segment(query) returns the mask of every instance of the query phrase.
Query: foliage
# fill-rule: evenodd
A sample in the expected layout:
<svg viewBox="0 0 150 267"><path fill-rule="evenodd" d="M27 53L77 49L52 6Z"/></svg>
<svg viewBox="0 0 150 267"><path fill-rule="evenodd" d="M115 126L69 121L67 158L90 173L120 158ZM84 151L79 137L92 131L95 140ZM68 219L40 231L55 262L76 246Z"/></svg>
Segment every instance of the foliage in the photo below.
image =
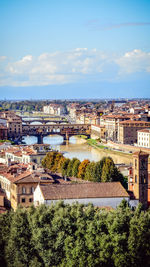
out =
<svg viewBox="0 0 150 267"><path fill-rule="evenodd" d="M82 179L86 178L85 177L85 172L87 167L90 162L88 159L87 160L83 160L80 164L78 170L78 177Z"/></svg>
<svg viewBox="0 0 150 267"><path fill-rule="evenodd" d="M71 160L67 158L63 161L61 168L61 172L63 176L67 176L67 169L69 164Z"/></svg>
<svg viewBox="0 0 150 267"><path fill-rule="evenodd" d="M72 177L73 175L73 171L72 173L74 163L76 162L77 158L74 158L71 160L70 161L67 168L67 175L68 177Z"/></svg>
<svg viewBox="0 0 150 267"><path fill-rule="evenodd" d="M124 177L117 168L114 163L112 158L110 157L103 157L100 161L96 162L90 162L89 160L85 160L81 162L76 158L71 159L66 159L61 153L57 152L48 152L44 159L42 160L42 164L44 168L48 168L49 169L53 172L58 172L62 174L64 176L72 177L72 176L91 181L96 182L107 182L120 181L125 188L127 189L127 178Z"/></svg>
<svg viewBox="0 0 150 267"><path fill-rule="evenodd" d="M42 205L36 208L32 207L26 209L22 208L18 208L16 212L12 212L4 214L0 214L0 266L15 266L24 267L28 266L35 267L54 267L58 266L67 267L85 266L90 267L129 267L150 266L150 248L149 244L150 236L150 210L143 212L140 206L134 211L129 208L127 202L124 200L116 210L109 211L102 209L95 208L90 204L86 206L80 204L66 205L62 202L57 202L57 204L49 207Z"/></svg>
<svg viewBox="0 0 150 267"><path fill-rule="evenodd" d="M72 176L74 177L78 177L78 169L81 162L79 161L81 160L76 159L76 162L75 160L72 168Z"/></svg>
<svg viewBox="0 0 150 267"><path fill-rule="evenodd" d="M59 171L60 167L61 169L60 162L63 163L63 161L62 161L64 157L63 156L61 153L53 151L54 152L48 152L46 156L43 158L42 162L42 166L45 168L47 168L54 172Z"/></svg>

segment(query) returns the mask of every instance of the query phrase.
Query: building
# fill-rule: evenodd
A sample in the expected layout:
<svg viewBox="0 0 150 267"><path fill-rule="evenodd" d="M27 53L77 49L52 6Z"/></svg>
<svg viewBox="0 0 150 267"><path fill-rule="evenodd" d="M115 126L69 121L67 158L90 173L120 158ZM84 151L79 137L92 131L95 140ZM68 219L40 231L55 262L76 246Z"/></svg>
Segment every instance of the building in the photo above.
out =
<svg viewBox="0 0 150 267"><path fill-rule="evenodd" d="M123 199L126 199L129 203L129 195L120 183L121 182L105 183L93 183L89 182L89 183L64 184L54 184L48 185L38 184L38 185L34 192L34 205L46 204L49 205L56 202L60 200L63 200L65 204L66 203L71 204L75 202L76 202L87 205L88 203L92 203L94 206L103 207L110 207L115 208L120 204Z"/></svg>
<svg viewBox="0 0 150 267"><path fill-rule="evenodd" d="M101 116L100 121L100 126L105 127L105 139L107 140L118 141L118 127L120 122L125 121L129 119L129 116L127 115L112 114L108 114L108 115Z"/></svg>
<svg viewBox="0 0 150 267"><path fill-rule="evenodd" d="M150 122L143 121L127 120L128 121L123 121L119 122L118 133L118 141L123 144L132 144L137 143L137 138L138 140L137 133L140 129L141 130L145 129L150 128Z"/></svg>
<svg viewBox="0 0 150 267"><path fill-rule="evenodd" d="M0 214L4 213L6 211L5 204L5 199L6 195L3 189L0 188Z"/></svg>
<svg viewBox="0 0 150 267"><path fill-rule="evenodd" d="M148 205L148 160L149 154L148 154L144 152L140 151L138 152L133 153L133 166L128 179L128 189L132 194L132 201L135 202L141 202L146 209Z"/></svg>
<svg viewBox="0 0 150 267"><path fill-rule="evenodd" d="M63 105L55 104L50 104L43 107L43 112L47 114L56 115L60 116L65 114L66 112L65 107Z"/></svg>
<svg viewBox="0 0 150 267"><path fill-rule="evenodd" d="M53 180L51 176L43 172L33 171L35 172L27 171L17 177L14 177L13 181L12 179L11 190L11 206L14 210L20 205L24 207L29 207L33 202L33 195L34 191L38 184L38 183L43 182L41 183L46 184L53 183Z"/></svg>
<svg viewBox="0 0 150 267"><path fill-rule="evenodd" d="M33 200L33 193L38 183L42 182L43 184L52 183L54 182L53 178L42 169L36 169L36 165L30 164L24 164L18 163L20 164L13 164L4 169L0 173L0 184L1 188L5 191L6 197L7 205L11 207L15 210L18 206L19 205L26 207L30 206L32 204Z"/></svg>
<svg viewBox="0 0 150 267"><path fill-rule="evenodd" d="M106 130L105 126L95 125L91 125L91 136L94 136L94 138L99 138L103 140L106 138Z"/></svg>
<svg viewBox="0 0 150 267"><path fill-rule="evenodd" d="M148 129L145 129L137 131L138 135L138 146L141 147L150 148L150 128L146 128Z"/></svg>
<svg viewBox="0 0 150 267"><path fill-rule="evenodd" d="M7 140L8 138L8 131L6 126L2 125L0 125L0 140Z"/></svg>
<svg viewBox="0 0 150 267"><path fill-rule="evenodd" d="M27 164L28 163L32 163L30 162L36 163L40 165L41 163L43 158L45 157L46 153L52 151L50 147L50 145L46 144L33 144L35 145L27 146L15 146L9 147L4 151L5 155L6 162L9 160L13 161Z"/></svg>
<svg viewBox="0 0 150 267"><path fill-rule="evenodd" d="M6 128L7 126L7 130L8 138L14 138L22 136L22 121L21 117L15 114L15 112L11 111L2 111L4 112L0 112L0 123L2 123Z"/></svg>

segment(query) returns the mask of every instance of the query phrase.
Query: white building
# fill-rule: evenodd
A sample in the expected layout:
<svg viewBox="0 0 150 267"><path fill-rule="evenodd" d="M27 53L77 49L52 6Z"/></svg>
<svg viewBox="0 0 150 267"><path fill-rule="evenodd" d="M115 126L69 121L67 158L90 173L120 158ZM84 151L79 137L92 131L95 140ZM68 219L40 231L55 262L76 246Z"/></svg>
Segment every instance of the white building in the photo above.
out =
<svg viewBox="0 0 150 267"><path fill-rule="evenodd" d="M90 182L90 183L65 184L53 184L49 185L39 184L36 188L34 192L34 205L36 206L41 204L45 204L49 205L56 202L60 200L62 200L67 204L71 204L75 202L79 202L77 203L88 205L86 204L91 203L95 206L102 207L110 207L115 208L120 204L123 199L127 200L129 202L130 197L129 196L127 192L123 187L120 182L98 183L94 183Z"/></svg>
<svg viewBox="0 0 150 267"><path fill-rule="evenodd" d="M65 110L64 106L56 104L51 104L43 107L43 112L47 114L56 115L60 116L64 114L65 114Z"/></svg>
<svg viewBox="0 0 150 267"><path fill-rule="evenodd" d="M138 133L138 146L141 147L150 148L150 128L146 128L148 129L139 130Z"/></svg>

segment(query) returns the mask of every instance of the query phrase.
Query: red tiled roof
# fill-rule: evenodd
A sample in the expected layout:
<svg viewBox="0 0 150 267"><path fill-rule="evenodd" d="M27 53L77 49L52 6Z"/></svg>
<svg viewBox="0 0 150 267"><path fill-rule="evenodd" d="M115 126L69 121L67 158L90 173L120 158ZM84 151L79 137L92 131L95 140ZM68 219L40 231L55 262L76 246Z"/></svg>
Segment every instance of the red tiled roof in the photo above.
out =
<svg viewBox="0 0 150 267"><path fill-rule="evenodd" d="M128 193L127 192L123 187L120 182L112 182L114 183L108 182L110 183L91 183L71 184L62 184L56 185L58 184L46 185L40 185L41 190L45 199L49 200L66 199L71 199L92 198L100 198L129 197Z"/></svg>
<svg viewBox="0 0 150 267"><path fill-rule="evenodd" d="M150 127L150 122L144 121L139 121L131 120L128 120L119 122L121 124L125 124L129 123L136 124L148 124Z"/></svg>
<svg viewBox="0 0 150 267"><path fill-rule="evenodd" d="M148 129L144 129L137 131L139 132L143 132L150 133L150 128L146 128Z"/></svg>

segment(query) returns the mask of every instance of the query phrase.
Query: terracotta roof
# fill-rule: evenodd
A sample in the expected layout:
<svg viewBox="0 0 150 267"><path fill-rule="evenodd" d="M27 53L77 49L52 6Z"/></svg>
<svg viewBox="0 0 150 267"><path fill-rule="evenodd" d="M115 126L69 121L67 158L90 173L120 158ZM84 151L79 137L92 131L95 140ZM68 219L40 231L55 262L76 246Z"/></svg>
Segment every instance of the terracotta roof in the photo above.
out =
<svg viewBox="0 0 150 267"><path fill-rule="evenodd" d="M148 129L144 129L137 131L139 132L143 132L150 133L150 128L146 128Z"/></svg>
<svg viewBox="0 0 150 267"><path fill-rule="evenodd" d="M22 174L15 178L14 177L14 181L11 181L15 183L15 184L22 183L38 183L40 182L45 183L53 183L54 181L52 177L50 175L43 173L33 172L35 173L27 172L24 175Z"/></svg>
<svg viewBox="0 0 150 267"><path fill-rule="evenodd" d="M121 124L125 124L129 123L136 124L148 124L150 127L150 122L146 121L141 121L129 120L125 120L127 121L122 121L118 123Z"/></svg>
<svg viewBox="0 0 150 267"><path fill-rule="evenodd" d="M123 187L120 182L112 182L114 183L108 182L110 183L92 183L72 184L62 184L56 185L58 184L46 185L40 185L41 190L45 199L49 200L66 199L71 199L92 198L101 198L122 197L129 197L128 193L126 191Z"/></svg>

